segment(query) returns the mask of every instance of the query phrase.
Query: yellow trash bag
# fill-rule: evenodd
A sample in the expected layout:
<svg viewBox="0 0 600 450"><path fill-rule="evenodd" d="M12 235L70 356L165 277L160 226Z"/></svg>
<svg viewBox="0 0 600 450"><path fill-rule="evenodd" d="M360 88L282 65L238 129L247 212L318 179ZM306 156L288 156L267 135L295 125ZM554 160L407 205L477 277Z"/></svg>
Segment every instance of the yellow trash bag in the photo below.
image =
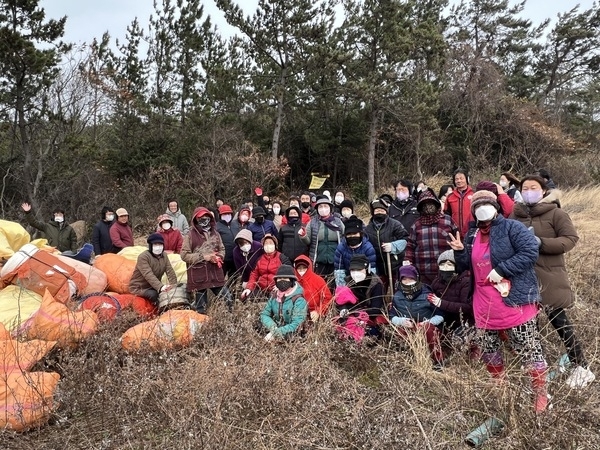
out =
<svg viewBox="0 0 600 450"><path fill-rule="evenodd" d="M0 322L4 325L7 330L12 331L18 329L20 325L27 321L35 313L39 310L42 300L42 296L27 289L14 285L10 285L0 290Z"/></svg>
<svg viewBox="0 0 600 450"><path fill-rule="evenodd" d="M0 259L6 259L13 255L15 251L19 249L24 245L30 242L31 239L29 234L25 229L25 228L18 223L4 220L0 220Z"/></svg>

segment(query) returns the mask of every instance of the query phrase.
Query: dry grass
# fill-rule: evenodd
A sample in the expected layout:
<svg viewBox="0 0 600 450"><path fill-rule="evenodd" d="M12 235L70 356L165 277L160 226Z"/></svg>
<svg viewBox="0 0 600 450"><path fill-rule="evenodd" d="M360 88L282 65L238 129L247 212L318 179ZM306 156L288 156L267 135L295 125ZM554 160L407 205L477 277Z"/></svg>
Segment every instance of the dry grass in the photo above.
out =
<svg viewBox="0 0 600 450"><path fill-rule="evenodd" d="M506 354L511 363L509 381L504 387L493 384L481 364L469 361L464 351L453 352L443 373L432 372L423 341L417 338L405 343L393 339L362 346L336 340L328 322L317 325L303 341L266 345L254 328L260 304L238 305L232 315L219 305L214 305L213 318L192 347L173 352L127 355L119 347L118 337L135 319L123 316L74 352L53 354L42 366L62 373L59 396L61 404L51 425L22 435L0 434L0 448L23 449L190 449L365 449L378 448L445 449L467 448L462 439L488 416L496 416L508 425L483 447L490 449L593 449L600 448L600 382L579 393L564 387L564 376L551 383L553 408L539 419L534 416L528 389L529 383L517 360ZM596 324L599 290L597 271L598 242L596 219L600 212L600 187L569 192L563 198L564 209L570 212L581 234L580 244L569 254L568 264L580 301L570 312L594 369L598 373L599 333ZM554 363L564 351L555 334L541 318L548 362Z"/></svg>

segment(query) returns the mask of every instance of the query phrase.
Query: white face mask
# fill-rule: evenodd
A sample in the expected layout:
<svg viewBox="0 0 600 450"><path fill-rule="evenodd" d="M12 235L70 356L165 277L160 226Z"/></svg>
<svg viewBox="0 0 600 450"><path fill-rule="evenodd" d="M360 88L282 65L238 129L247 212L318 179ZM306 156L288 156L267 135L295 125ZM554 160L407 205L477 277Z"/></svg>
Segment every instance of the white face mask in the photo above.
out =
<svg viewBox="0 0 600 450"><path fill-rule="evenodd" d="M272 209L272 210L275 215L279 215L281 211L280 207L274 206Z"/></svg>
<svg viewBox="0 0 600 450"><path fill-rule="evenodd" d="M273 244L265 244L263 247L264 252L268 254L275 252L275 245Z"/></svg>
<svg viewBox="0 0 600 450"><path fill-rule="evenodd" d="M337 196L335 197L335 201L338 205L339 204L344 201L344 197L342 196Z"/></svg>
<svg viewBox="0 0 600 450"><path fill-rule="evenodd" d="M350 271L350 275L352 279L353 279L355 283L359 283L365 280L367 275L366 276L366 271L362 270L358 270L360 271Z"/></svg>
<svg viewBox="0 0 600 450"><path fill-rule="evenodd" d="M444 262L438 266L440 270L447 271L453 271L455 270L455 266L452 262L448 261L446 261Z"/></svg>
<svg viewBox="0 0 600 450"><path fill-rule="evenodd" d="M504 188L508 186L508 182L506 181L500 180L499 183L500 186Z"/></svg>
<svg viewBox="0 0 600 450"><path fill-rule="evenodd" d="M240 222L244 223L248 221L249 219L249 215L247 214L241 214L239 217Z"/></svg>
<svg viewBox="0 0 600 450"><path fill-rule="evenodd" d="M230 214L225 214L221 216L221 218L224 222L229 223L232 219L232 215Z"/></svg>
<svg viewBox="0 0 600 450"><path fill-rule="evenodd" d="M115 217L114 214L108 214L104 217L106 217L106 221L113 221Z"/></svg>
<svg viewBox="0 0 600 450"><path fill-rule="evenodd" d="M341 214L344 218L348 218L352 216L352 210L348 208L343 208Z"/></svg>
<svg viewBox="0 0 600 450"><path fill-rule="evenodd" d="M167 230L171 229L171 223L167 222L163 222L161 226L163 230Z"/></svg>
<svg viewBox="0 0 600 450"><path fill-rule="evenodd" d="M152 247L152 252L154 255L158 255L162 254L164 247L162 244L153 244Z"/></svg>
<svg viewBox="0 0 600 450"><path fill-rule="evenodd" d="M307 271L308 270L304 268L302 269L297 269L297 271L300 276L304 276Z"/></svg>
<svg viewBox="0 0 600 450"><path fill-rule="evenodd" d="M251 244L247 243L249 244L245 244L241 246L240 245L240 250L245 253L248 253L251 249Z"/></svg>
<svg viewBox="0 0 600 450"><path fill-rule="evenodd" d="M64 217L62 216L55 216L54 220L56 221L54 222L60 223L64 222Z"/></svg>
<svg viewBox="0 0 600 450"><path fill-rule="evenodd" d="M329 205L320 205L318 208L318 214L322 217L327 217L330 213L330 209Z"/></svg>
<svg viewBox="0 0 600 450"><path fill-rule="evenodd" d="M417 282L416 280L408 279L406 280L402 280L401 283L406 286L412 286L416 284Z"/></svg>
<svg viewBox="0 0 600 450"><path fill-rule="evenodd" d="M485 204L478 207L475 211L475 215L478 221L482 221L483 222L492 220L496 215L497 211L495 206L489 204Z"/></svg>

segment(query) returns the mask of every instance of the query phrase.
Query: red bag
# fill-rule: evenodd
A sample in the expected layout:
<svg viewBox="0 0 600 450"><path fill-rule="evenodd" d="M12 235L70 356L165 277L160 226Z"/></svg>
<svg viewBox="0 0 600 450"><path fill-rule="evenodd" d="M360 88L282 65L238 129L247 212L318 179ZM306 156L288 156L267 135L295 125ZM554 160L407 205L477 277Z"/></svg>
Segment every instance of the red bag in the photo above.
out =
<svg viewBox="0 0 600 450"><path fill-rule="evenodd" d="M341 339L353 339L357 342L361 342L366 333L366 329L369 324L369 316L364 310L351 313L345 320L338 317L336 325L336 332Z"/></svg>

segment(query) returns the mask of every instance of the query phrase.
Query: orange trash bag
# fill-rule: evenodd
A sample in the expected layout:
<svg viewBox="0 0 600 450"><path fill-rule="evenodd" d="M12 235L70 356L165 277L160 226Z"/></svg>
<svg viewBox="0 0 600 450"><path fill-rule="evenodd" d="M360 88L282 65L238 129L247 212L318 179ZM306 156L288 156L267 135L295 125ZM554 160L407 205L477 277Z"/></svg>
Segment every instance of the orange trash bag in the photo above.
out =
<svg viewBox="0 0 600 450"><path fill-rule="evenodd" d="M133 294L121 294L109 292L107 294L115 298L119 303L121 307L121 311L129 308L138 314L143 317L156 315L158 311L157 307L149 300L145 298L137 296Z"/></svg>
<svg viewBox="0 0 600 450"><path fill-rule="evenodd" d="M189 345L202 326L203 322L208 321L208 316L200 314L191 310L171 310L164 313L156 319L139 324L131 328L124 333L121 339L122 346L126 350L132 351L147 348L153 350L159 350L184 347Z"/></svg>
<svg viewBox="0 0 600 450"><path fill-rule="evenodd" d="M48 421L55 406L53 397L60 378L58 373L39 372L27 373L16 372L0 378L0 428L13 430L18 432L43 425Z"/></svg>
<svg viewBox="0 0 600 450"><path fill-rule="evenodd" d="M0 341L2 341L10 339L11 337L10 333L6 328L3 323L0 322Z"/></svg>
<svg viewBox="0 0 600 450"><path fill-rule="evenodd" d="M70 257L59 255L54 255L63 263L72 267L86 278L86 285L79 290L79 295L86 295L97 292L103 292L106 288L108 283L106 274L99 269Z"/></svg>
<svg viewBox="0 0 600 450"><path fill-rule="evenodd" d="M114 297L105 293L96 293L86 296L81 302L78 307L78 310L88 310L93 311L97 314L98 318L101 322L111 322L121 310L121 306L118 300Z"/></svg>
<svg viewBox="0 0 600 450"><path fill-rule="evenodd" d="M97 256L94 261L94 267L107 274L108 290L123 294L129 293L129 283L133 274L137 262L129 260L119 255L109 253L103 255Z"/></svg>
<svg viewBox="0 0 600 450"><path fill-rule="evenodd" d="M42 303L39 310L32 318L26 331L28 339L40 339L48 341L56 341L59 348L74 348L86 337L96 332L99 320L96 313L88 310L76 311L72 311L65 305L55 300L47 290L43 297Z"/></svg>
<svg viewBox="0 0 600 450"><path fill-rule="evenodd" d="M30 370L36 363L47 355L52 349L57 342L38 340L32 340L24 342L9 339L0 341L0 377L4 377L7 373L16 372L25 372Z"/></svg>

